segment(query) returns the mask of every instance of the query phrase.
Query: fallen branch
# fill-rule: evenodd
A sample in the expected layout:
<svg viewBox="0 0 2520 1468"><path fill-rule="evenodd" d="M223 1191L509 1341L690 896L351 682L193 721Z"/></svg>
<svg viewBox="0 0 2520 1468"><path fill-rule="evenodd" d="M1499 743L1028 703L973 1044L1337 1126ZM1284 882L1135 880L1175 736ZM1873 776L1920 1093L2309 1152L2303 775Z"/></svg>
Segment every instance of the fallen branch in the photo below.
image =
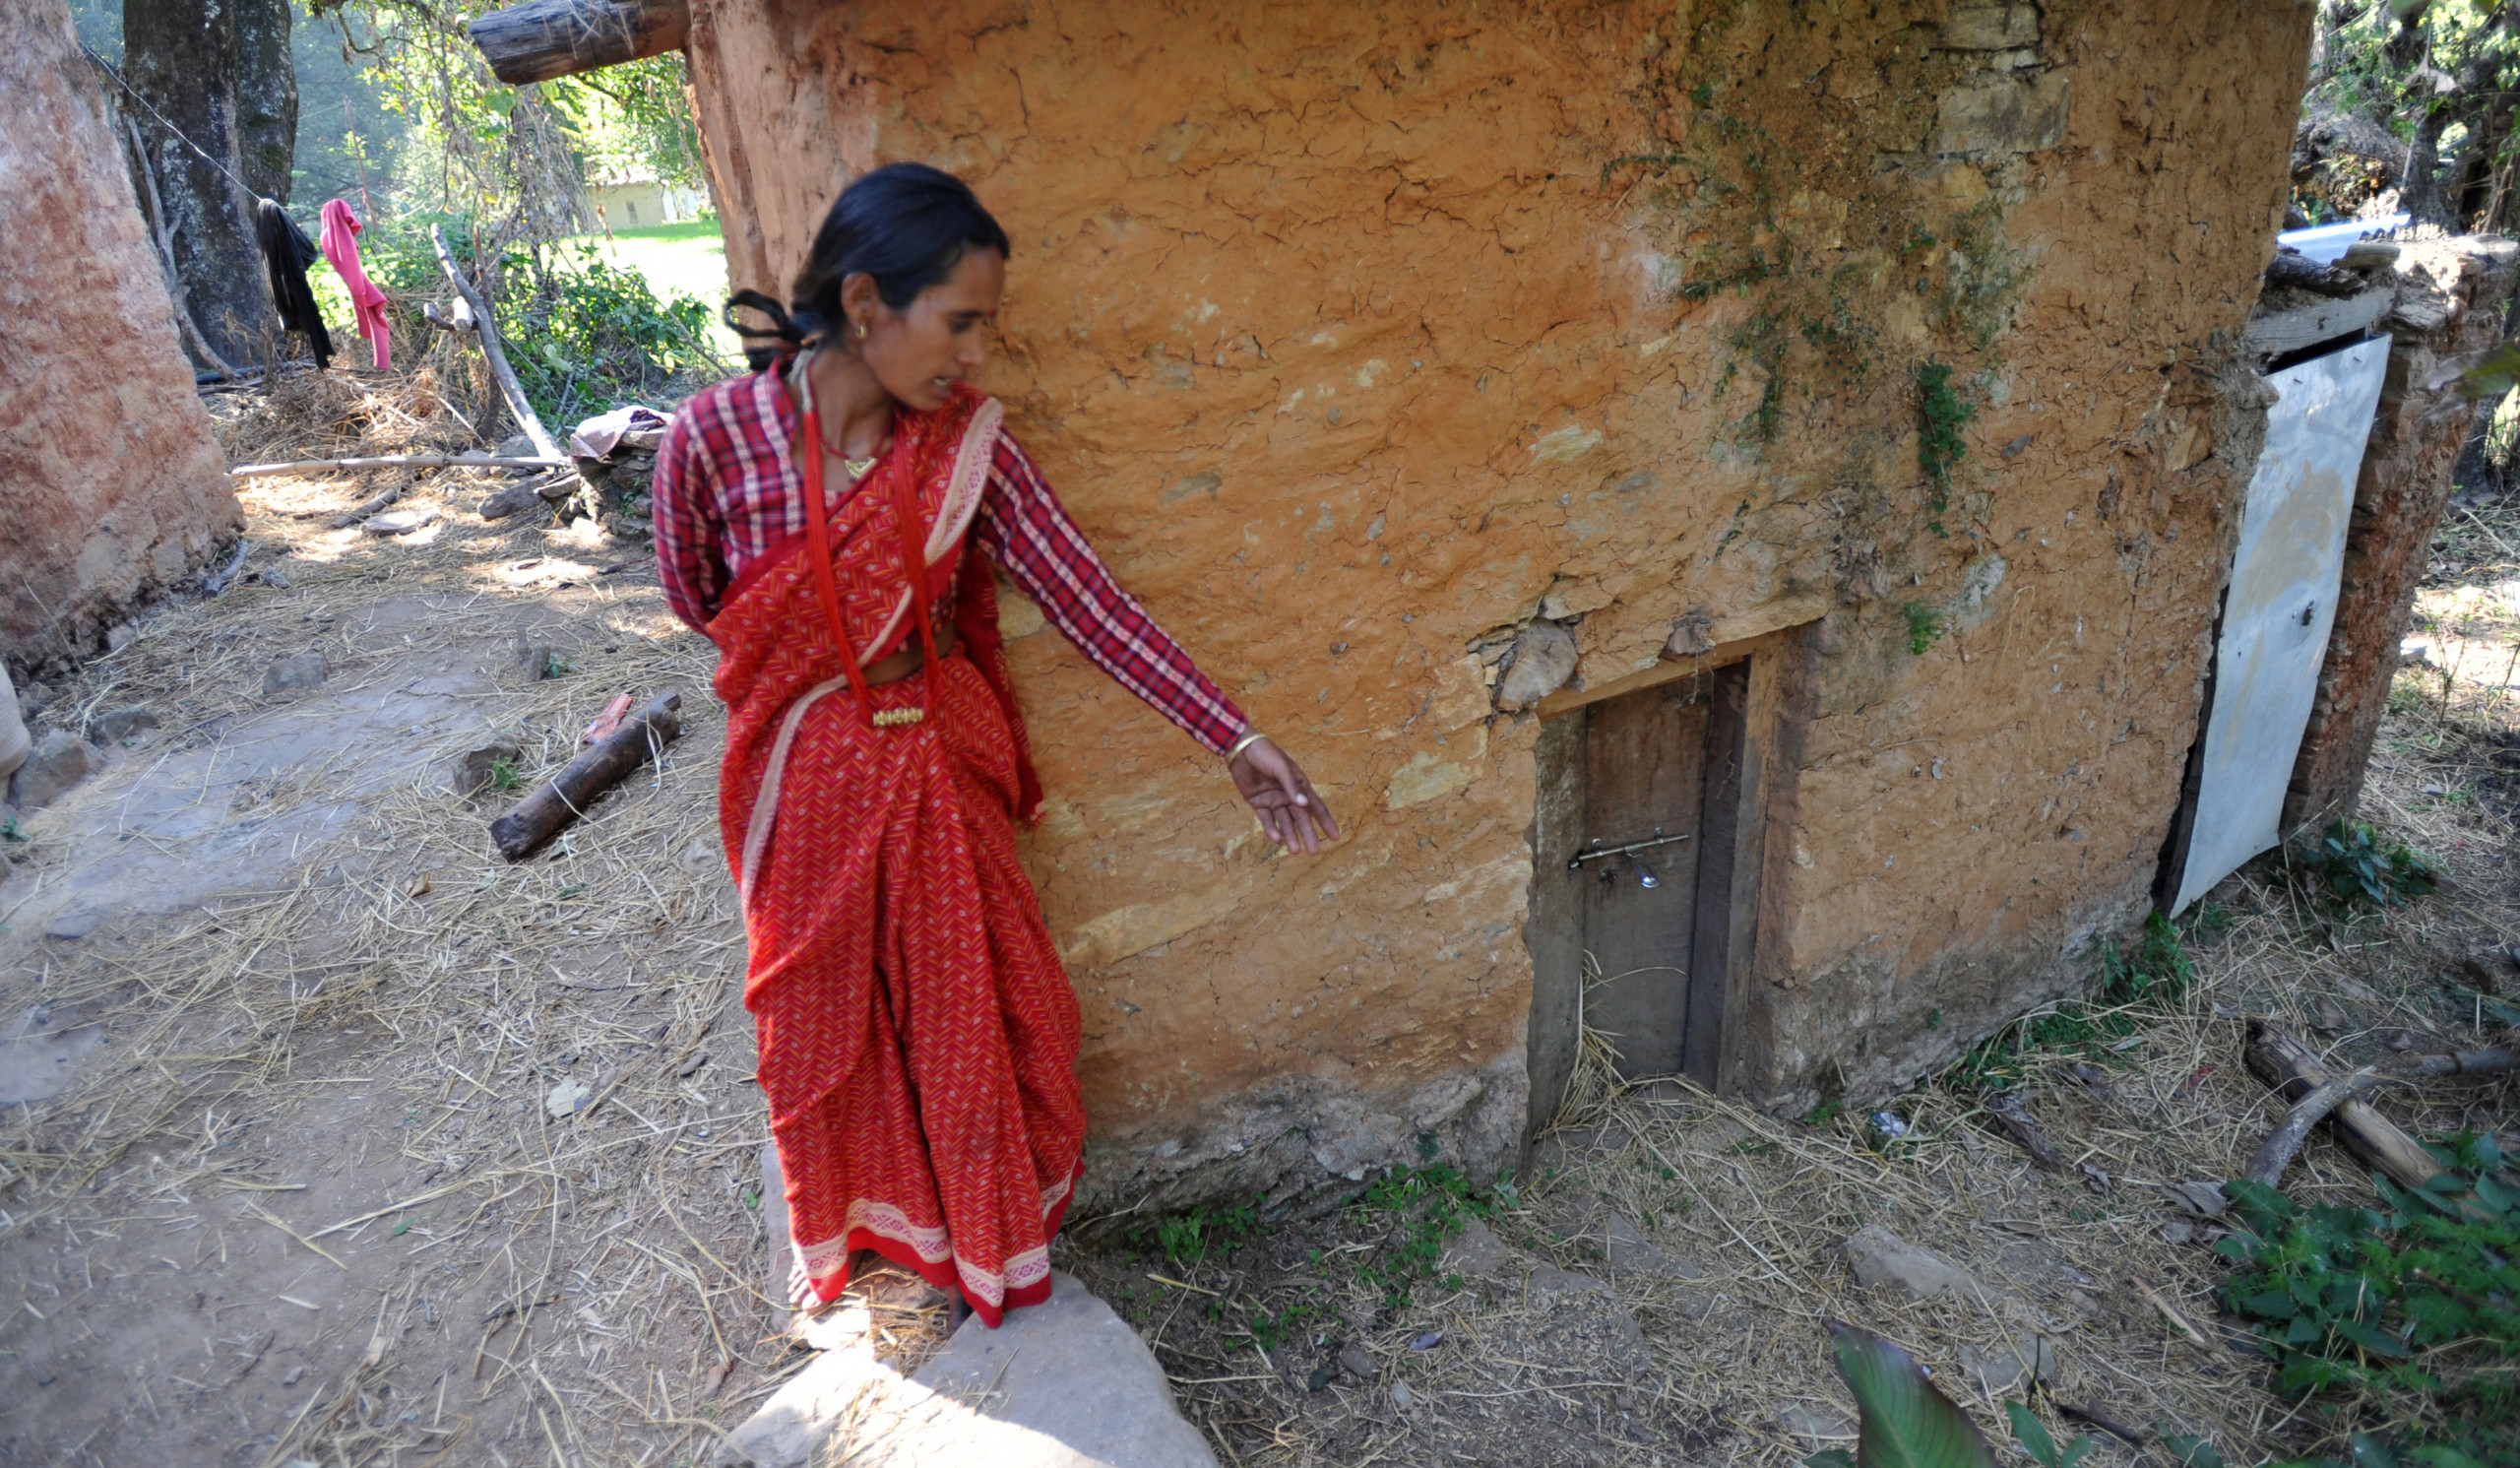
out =
<svg viewBox="0 0 2520 1468"><path fill-rule="evenodd" d="M490 835L501 854L510 862L522 860L567 825L579 818L590 801L637 770L680 734L678 691L661 694L596 745L576 757L555 776L491 824Z"/></svg>
<svg viewBox="0 0 2520 1468"><path fill-rule="evenodd" d="M2325 1120L2351 1154L2404 1186L2422 1189L2440 1170L2430 1155L2412 1137L2364 1102L2346 1097ZM2250 1021L2243 1057L2248 1069L2290 1102L2300 1102L2334 1078L2301 1043L2258 1020Z"/></svg>
<svg viewBox="0 0 2520 1468"><path fill-rule="evenodd" d="M220 596L235 581L251 551L251 541L240 536L231 557L223 567L204 575L203 586L206 593L214 598Z"/></svg>
<svg viewBox="0 0 2520 1468"><path fill-rule="evenodd" d="M1988 1113L1994 1117L2012 1139L2028 1153L2037 1167L2047 1172L2062 1172L2066 1165L2060 1153L2029 1117L2018 1093L2007 1091L1988 1098L1985 1104Z"/></svg>
<svg viewBox="0 0 2520 1468"><path fill-rule="evenodd" d="M477 340L517 422L546 462L564 462L560 448L539 419L507 361L491 312L485 302L459 270L439 228L432 223L430 234L444 273L472 311L477 331Z"/></svg>
<svg viewBox="0 0 2520 1468"><path fill-rule="evenodd" d="M2151 1442L2151 1434L2141 1429L2129 1426L2115 1418L2096 1401L2088 1405L2077 1405L2058 1398L2055 1405L2065 1415L2087 1423L2121 1439L2130 1445L2139 1447Z"/></svg>
<svg viewBox="0 0 2520 1468"><path fill-rule="evenodd" d="M2292 287L2338 298L2353 296L2372 285L2352 271L2321 264L2298 253L2280 251L2270 262L2265 274L2265 284L2270 287Z"/></svg>
<svg viewBox="0 0 2520 1468"><path fill-rule="evenodd" d="M558 457L468 457L453 455L397 455L393 456L288 461L237 466L229 471L230 477L239 479L326 469L356 470L404 467L412 468L569 468L571 461Z"/></svg>
<svg viewBox="0 0 2520 1468"><path fill-rule="evenodd" d="M2490 1047L2481 1050L2432 1054L2409 1054L2395 1063L2412 1074L2427 1077L2508 1073L2520 1065L2520 1059L2511 1049L2501 1047Z"/></svg>
<svg viewBox="0 0 2520 1468"><path fill-rule="evenodd" d="M2129 1283L2162 1314L2164 1318L2194 1344L2210 1350L2212 1343L2148 1282L2139 1277L2129 1275Z"/></svg>
<svg viewBox="0 0 2520 1468"><path fill-rule="evenodd" d="M410 484L407 481L392 485L334 518L328 528L335 530L344 529L360 522L397 501Z"/></svg>
<svg viewBox="0 0 2520 1468"><path fill-rule="evenodd" d="M2364 1069L2350 1076L2330 1080L2316 1087L2291 1108L2283 1121L2270 1133L2253 1155L2242 1176L2271 1188L2276 1186L2312 1127L2328 1117L2337 1108L2377 1086L2379 1076Z"/></svg>

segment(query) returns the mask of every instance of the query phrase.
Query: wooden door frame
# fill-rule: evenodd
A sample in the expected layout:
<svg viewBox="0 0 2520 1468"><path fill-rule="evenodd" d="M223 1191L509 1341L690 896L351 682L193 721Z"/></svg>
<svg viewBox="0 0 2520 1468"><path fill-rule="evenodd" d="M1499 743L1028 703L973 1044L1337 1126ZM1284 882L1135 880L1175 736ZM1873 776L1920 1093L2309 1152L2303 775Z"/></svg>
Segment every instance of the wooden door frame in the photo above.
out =
<svg viewBox="0 0 2520 1468"><path fill-rule="evenodd" d="M1758 948L1761 882L1772 838L1770 797L1791 789L1790 771L1781 768L1790 672L1811 622L1718 646L1696 658L1667 660L1635 674L1582 690L1562 691L1540 703L1535 818L1528 837L1534 855L1533 889L1525 936L1534 978L1526 1055L1531 1085L1528 1135L1536 1135L1554 1120L1576 1061L1583 938L1579 906L1544 888L1553 878L1563 885L1565 854L1582 843L1582 721L1565 717L1596 703L1747 662L1737 785L1728 804L1733 836L1731 860L1719 874L1700 854L1700 890L1730 883L1722 911L1713 922L1702 909L1691 958L1691 1005L1720 992L1720 1036L1715 1056L1715 1091L1734 1094L1750 1081L1764 1054L1764 1026L1752 979ZM1721 956L1721 984L1700 978L1703 962ZM1711 809L1701 823L1713 830L1716 818ZM1720 941L1705 929L1721 924Z"/></svg>

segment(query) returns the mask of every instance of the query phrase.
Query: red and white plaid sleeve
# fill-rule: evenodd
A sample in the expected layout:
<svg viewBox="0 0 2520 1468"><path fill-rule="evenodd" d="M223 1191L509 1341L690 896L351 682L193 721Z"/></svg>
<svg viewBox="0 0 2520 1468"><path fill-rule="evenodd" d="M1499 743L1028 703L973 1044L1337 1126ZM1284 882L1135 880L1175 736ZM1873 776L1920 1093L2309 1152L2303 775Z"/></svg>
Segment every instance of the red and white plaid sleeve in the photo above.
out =
<svg viewBox="0 0 2520 1468"><path fill-rule="evenodd" d="M711 395L703 394L677 412L660 448L651 489L653 522L660 577L669 606L686 624L703 631L719 610L728 575L722 546L724 530L703 419L707 415Z"/></svg>
<svg viewBox="0 0 2520 1468"><path fill-rule="evenodd" d="M1185 651L1113 579L1031 461L1010 436L999 435L989 479L974 528L976 542L1080 651L1120 684L1180 727L1206 748L1221 755L1249 728L1243 714L1194 664Z"/></svg>

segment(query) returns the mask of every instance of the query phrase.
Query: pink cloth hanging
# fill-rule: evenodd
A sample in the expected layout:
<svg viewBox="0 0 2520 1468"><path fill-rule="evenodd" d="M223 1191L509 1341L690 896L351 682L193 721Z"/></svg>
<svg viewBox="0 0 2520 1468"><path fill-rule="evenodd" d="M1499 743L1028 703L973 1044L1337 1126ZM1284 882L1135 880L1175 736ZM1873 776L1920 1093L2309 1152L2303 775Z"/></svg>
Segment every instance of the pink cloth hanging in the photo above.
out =
<svg viewBox="0 0 2520 1468"><path fill-rule="evenodd" d="M363 226L344 200L336 199L324 205L321 212L321 249L346 287L353 304L357 334L373 342L375 369L382 371L390 368L390 350L386 295L368 280L362 269L355 237Z"/></svg>

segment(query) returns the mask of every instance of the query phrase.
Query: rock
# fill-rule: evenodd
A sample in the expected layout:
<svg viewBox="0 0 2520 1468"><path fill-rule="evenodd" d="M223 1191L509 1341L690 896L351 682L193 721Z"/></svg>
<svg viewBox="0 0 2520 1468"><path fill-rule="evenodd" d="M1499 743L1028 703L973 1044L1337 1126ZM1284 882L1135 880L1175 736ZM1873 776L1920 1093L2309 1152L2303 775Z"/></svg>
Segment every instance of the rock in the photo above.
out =
<svg viewBox="0 0 2520 1468"><path fill-rule="evenodd" d="M1612 1272L1679 1280L1696 1280L1704 1277L1704 1271L1688 1258L1664 1251L1648 1241L1641 1229L1624 1215L1613 1210L1606 1213L1605 1228L1607 1261Z"/></svg>
<svg viewBox="0 0 2520 1468"><path fill-rule="evenodd" d="M1675 657L1694 657L1712 651L1716 644L1712 634L1713 618L1704 608L1694 608L1675 621L1666 645L1667 652Z"/></svg>
<svg viewBox="0 0 2520 1468"><path fill-rule="evenodd" d="M1395 1381L1390 1392L1390 1398L1394 1406L1404 1411L1413 1411L1418 1400L1418 1394L1405 1383Z"/></svg>
<svg viewBox="0 0 2520 1468"><path fill-rule="evenodd" d="M1533 1295L1589 1293L1606 1298L1612 1293L1609 1285L1593 1277L1554 1266L1544 1264L1533 1270L1529 1278L1529 1285Z"/></svg>
<svg viewBox="0 0 2520 1468"><path fill-rule="evenodd" d="M538 452L530 436L520 433L507 437L499 442L492 457L503 458L535 458Z"/></svg>
<svg viewBox="0 0 2520 1468"><path fill-rule="evenodd" d="M1939 43L1945 48L1964 50L2003 50L2037 45L2039 38L2039 13L2032 5L1967 5L1953 8L1944 23Z"/></svg>
<svg viewBox="0 0 2520 1468"><path fill-rule="evenodd" d="M138 637L139 631L137 624L132 622L123 622L109 626L106 632L106 645L108 652L118 652Z"/></svg>
<svg viewBox="0 0 2520 1468"><path fill-rule="evenodd" d="M1916 1300L1931 1299L1947 1293L1973 1295L1975 1282L1968 1273L1936 1251L1907 1243L1877 1224L1858 1231L1841 1247L1858 1283L1866 1288L1885 1290Z"/></svg>
<svg viewBox="0 0 2520 1468"><path fill-rule="evenodd" d="M2003 1397L2032 1373L2032 1368L2021 1360L2014 1350L1999 1347L1988 1353L1981 1353L1973 1345L1963 1344L1958 1354L1961 1371L1986 1394L1995 1397Z"/></svg>
<svg viewBox="0 0 2520 1468"><path fill-rule="evenodd" d="M5 665L0 665L0 782L5 782L23 764L32 748L32 740L26 727L21 701L13 689Z"/></svg>
<svg viewBox="0 0 2520 1468"><path fill-rule="evenodd" d="M1940 95L1935 153L1984 157L2025 153L2053 148L2065 139L2070 99L2070 78L2062 70L2044 73L2026 80L1999 77L1954 88Z"/></svg>
<svg viewBox="0 0 2520 1468"><path fill-rule="evenodd" d="M1372 1381L1379 1374L1377 1367L1370 1356L1359 1344L1350 1343L1342 1349L1338 1356L1339 1365L1352 1376L1360 1381Z"/></svg>
<svg viewBox="0 0 2520 1468"><path fill-rule="evenodd" d="M592 1104L594 1097L593 1087L583 1080L568 1078L556 1083L546 1096L545 1106L547 1114L554 1118L566 1117L586 1109Z"/></svg>
<svg viewBox="0 0 2520 1468"><path fill-rule="evenodd" d="M103 1042L103 1029L88 1019L79 1005L35 1006L0 1032L0 1108L47 1099L66 1090L77 1073L78 1061Z"/></svg>
<svg viewBox="0 0 2520 1468"><path fill-rule="evenodd" d="M447 762L442 774L441 787L446 793L459 798L469 798L495 784L494 766L502 763L512 766L521 758L520 746L511 740L497 739L464 753Z"/></svg>
<svg viewBox="0 0 2520 1468"><path fill-rule="evenodd" d="M1518 1265L1525 1257L1498 1239L1484 1221L1470 1219L1465 1221L1462 1230L1447 1245L1440 1261L1439 1272L1475 1277L1497 1273Z"/></svg>
<svg viewBox="0 0 2520 1468"><path fill-rule="evenodd" d="M360 524L360 529L368 535L386 538L406 535L416 531L434 522L439 516L435 506L418 509L391 510L371 516Z"/></svg>
<svg viewBox="0 0 2520 1468"><path fill-rule="evenodd" d="M2229 1201L2222 1184L2201 1180L2162 1185L2162 1191L2173 1203L2192 1215L2209 1218L2220 1217L2229 1208Z"/></svg>
<svg viewBox="0 0 2520 1468"><path fill-rule="evenodd" d="M1574 637L1564 628L1549 621L1534 621L1518 632L1496 690L1496 707L1508 713L1527 709L1562 686L1574 673L1578 659Z"/></svg>
<svg viewBox="0 0 2520 1468"><path fill-rule="evenodd" d="M1791 1436L1802 1438L1813 1449L1856 1440L1858 1434L1856 1425L1828 1404L1795 1404L1780 1410L1776 1419L1778 1427Z"/></svg>
<svg viewBox="0 0 2520 1468"><path fill-rule="evenodd" d="M561 667L552 644L528 642L521 634L517 642L518 670L528 681L536 681L556 676Z"/></svg>
<svg viewBox="0 0 2520 1468"><path fill-rule="evenodd" d="M532 480L503 487L483 500L476 511L483 521L497 521L518 513L544 508L545 502Z"/></svg>
<svg viewBox="0 0 2520 1468"><path fill-rule="evenodd" d="M84 739L66 731L53 731L34 742L29 755L16 771L10 785L9 803L23 811L36 809L46 805L80 782L95 768L95 753Z"/></svg>
<svg viewBox="0 0 2520 1468"><path fill-rule="evenodd" d="M798 1468L811 1461L845 1460L859 1468L1216 1468L1203 1436L1180 1416L1161 1368L1133 1330L1071 1276L1056 1273L1050 1302L1010 1313L996 1332L971 1320L909 1381L856 1352L829 1352L786 1384L726 1438L714 1461L722 1465Z"/></svg>
<svg viewBox="0 0 2520 1468"><path fill-rule="evenodd" d="M99 745L115 743L141 733L161 728L161 721L149 709L143 706L129 706L98 715L89 726L89 738Z"/></svg>
<svg viewBox="0 0 2520 1468"><path fill-rule="evenodd" d="M43 937L64 941L77 941L88 937L99 924L99 915L93 910L80 910L59 915L47 922L43 929Z"/></svg>
<svg viewBox="0 0 2520 1468"><path fill-rule="evenodd" d="M312 651L292 657L279 660L267 668L263 680L263 692L268 697L281 693L320 687L326 680L328 670L326 661L321 653Z"/></svg>

